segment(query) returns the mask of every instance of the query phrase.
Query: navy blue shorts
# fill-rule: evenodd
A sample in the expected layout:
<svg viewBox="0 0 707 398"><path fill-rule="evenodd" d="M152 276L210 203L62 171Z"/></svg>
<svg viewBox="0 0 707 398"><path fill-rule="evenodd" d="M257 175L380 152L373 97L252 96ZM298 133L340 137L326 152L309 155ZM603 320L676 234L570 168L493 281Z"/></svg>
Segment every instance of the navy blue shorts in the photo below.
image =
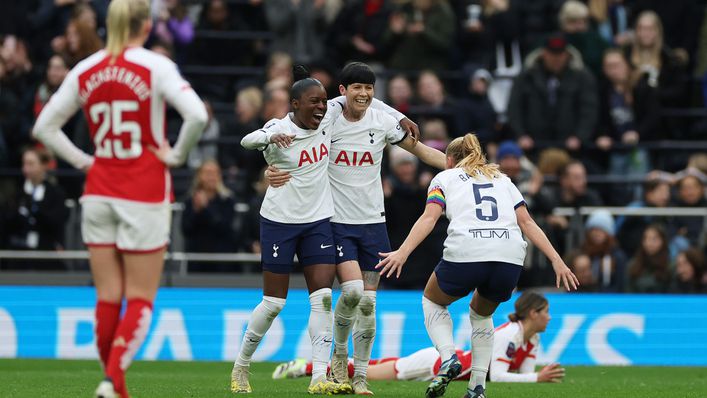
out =
<svg viewBox="0 0 707 398"><path fill-rule="evenodd" d="M390 244L385 223L365 224L345 224L331 222L334 237L334 241L336 245L336 265L351 260L358 261L360 267L362 271L376 271L375 267L381 259L378 254L380 252L391 252Z"/></svg>
<svg viewBox="0 0 707 398"><path fill-rule="evenodd" d="M522 270L522 266L503 262L469 262L465 263L451 262L442 259L434 270L440 289L448 295L456 297L464 297L476 289L483 298L498 303L508 301L517 284Z"/></svg>
<svg viewBox="0 0 707 398"><path fill-rule="evenodd" d="M334 264L334 243L331 225L328 219L320 220L315 222L300 224L287 224L275 222L261 217L260 239L261 243L261 261L263 270L281 274L289 273L293 270L294 255L297 254L299 262L302 266L318 264Z"/></svg>

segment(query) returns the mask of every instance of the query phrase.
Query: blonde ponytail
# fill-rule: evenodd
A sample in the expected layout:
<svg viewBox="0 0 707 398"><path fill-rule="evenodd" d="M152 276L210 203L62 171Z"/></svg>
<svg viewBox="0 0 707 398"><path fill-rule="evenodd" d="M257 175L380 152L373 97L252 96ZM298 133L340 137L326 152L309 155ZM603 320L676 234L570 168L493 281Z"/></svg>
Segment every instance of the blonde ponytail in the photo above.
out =
<svg viewBox="0 0 707 398"><path fill-rule="evenodd" d="M457 167L461 168L468 174L472 176L480 173L488 178L494 178L502 176L497 164L488 164L485 156L482 151L481 146L475 134L469 133L464 136L454 139L447 147L447 156L452 158Z"/></svg>
<svg viewBox="0 0 707 398"><path fill-rule="evenodd" d="M150 6L148 0L112 0L109 5L106 23L107 27L107 40L106 51L114 57L119 55L125 48L128 41L139 34L142 28L143 22L150 18Z"/></svg>

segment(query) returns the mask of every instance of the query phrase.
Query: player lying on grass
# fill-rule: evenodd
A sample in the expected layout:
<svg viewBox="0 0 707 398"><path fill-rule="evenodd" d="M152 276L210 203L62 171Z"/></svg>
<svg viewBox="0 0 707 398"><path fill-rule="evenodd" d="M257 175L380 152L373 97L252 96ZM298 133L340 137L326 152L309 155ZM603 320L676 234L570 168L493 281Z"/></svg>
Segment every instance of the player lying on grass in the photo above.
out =
<svg viewBox="0 0 707 398"><path fill-rule="evenodd" d="M551 364L543 367L536 372L535 367L540 338L539 334L545 331L550 318L548 301L543 295L533 292L525 292L515 301L515 312L509 315L509 321L496 328L489 376L491 381L502 382L561 382L566 371L558 364ZM431 381L441 368L441 357L434 347L427 347L405 357L392 357L370 360L367 376L369 380ZM303 359L297 359L279 365L272 374L273 379L293 378L311 375L312 364ZM463 351L457 348L456 353L462 365L462 371L454 380L469 380L472 362L471 351ZM355 373L353 361L349 360L348 366L349 378Z"/></svg>

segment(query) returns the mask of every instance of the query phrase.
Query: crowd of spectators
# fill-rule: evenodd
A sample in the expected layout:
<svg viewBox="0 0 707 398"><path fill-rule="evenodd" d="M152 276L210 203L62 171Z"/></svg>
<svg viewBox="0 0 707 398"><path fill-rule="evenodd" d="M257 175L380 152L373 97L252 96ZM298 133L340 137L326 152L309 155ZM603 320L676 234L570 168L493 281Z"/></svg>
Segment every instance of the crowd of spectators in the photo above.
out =
<svg viewBox="0 0 707 398"><path fill-rule="evenodd" d="M457 0L152 0L154 30L146 46L173 59L207 104L210 118L199 148L191 153L178 182L193 177L193 184L175 184L176 195L184 204L180 226L186 250L200 252L259 252L258 210L267 184L262 180L265 163L260 153L241 149L239 139L272 118L283 117L288 111L292 64L307 64L332 97L338 95L337 71L350 60L365 61L377 70L376 96L420 123L422 142L443 152L449 140L474 130L490 156L522 191L531 211L576 272L585 291L694 292L707 290L705 216L613 216L604 210L591 213L578 234L570 217L553 213L558 207L609 206L706 209L707 155L703 149L664 151L649 144L662 140L704 140L707 135L707 119L664 117L665 111L704 108L707 85L707 1L691 0ZM68 212L63 198L77 199L82 189L81 176L40 148L30 135L32 123L72 66L104 45L107 0L35 0L6 3L0 16L0 235L3 248L63 250L63 228ZM384 188L389 232L393 248L400 244L423 209L427 183L436 172L397 148L390 148L384 169ZM420 289L440 255L447 225L442 222L410 260L409 271L390 287ZM552 279L540 256L530 256L520 285L549 285ZM85 118L79 113L63 129L82 150L93 151ZM194 271L229 271L237 265L191 264ZM175 139L180 121L171 113L167 125L167 136Z"/></svg>

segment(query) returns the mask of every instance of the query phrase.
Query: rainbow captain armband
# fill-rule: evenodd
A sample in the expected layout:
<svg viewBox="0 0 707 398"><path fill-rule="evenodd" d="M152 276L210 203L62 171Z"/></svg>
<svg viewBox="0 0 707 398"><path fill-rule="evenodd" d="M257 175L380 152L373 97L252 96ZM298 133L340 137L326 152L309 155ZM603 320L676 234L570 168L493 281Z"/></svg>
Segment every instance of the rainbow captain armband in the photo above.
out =
<svg viewBox="0 0 707 398"><path fill-rule="evenodd" d="M440 205L444 210L446 207L446 202L444 194L441 188L435 185L428 193L426 203L429 204L434 203Z"/></svg>

